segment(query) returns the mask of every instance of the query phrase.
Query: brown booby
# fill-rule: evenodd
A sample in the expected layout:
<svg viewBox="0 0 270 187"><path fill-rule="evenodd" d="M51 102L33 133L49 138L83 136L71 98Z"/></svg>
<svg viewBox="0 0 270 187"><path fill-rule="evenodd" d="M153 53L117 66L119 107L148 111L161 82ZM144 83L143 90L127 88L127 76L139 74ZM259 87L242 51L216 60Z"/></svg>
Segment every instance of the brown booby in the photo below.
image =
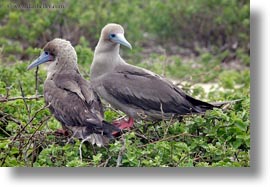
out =
<svg viewBox="0 0 270 187"><path fill-rule="evenodd" d="M119 131L119 129L113 125L103 120L103 109L98 95L94 92L90 83L82 77L79 71L77 63L77 56L76 52L69 41L57 38L47 43L44 48L44 52L34 61L28 66L28 70L33 68L43 63L49 63L46 81L44 84L44 97L46 104L48 104L50 110L57 120L61 123L64 130L72 131L74 137L82 139L86 139L93 144L95 144L100 147L108 143L109 139L113 138L112 132Z"/></svg>
<svg viewBox="0 0 270 187"><path fill-rule="evenodd" d="M131 44L125 39L123 27L119 24L109 23L102 29L100 38L94 52L94 58L91 67L90 76L95 90L99 95L102 98L112 105L113 107L122 111L129 116L129 121L124 120L115 123L122 129L130 127L133 125L133 118L137 119L152 120L167 120L173 117L181 116L189 114L203 113L207 110L210 110L221 105L223 103L212 104L198 100L188 95L168 80L148 70L128 64L120 57L119 52L120 44L132 49Z"/></svg>

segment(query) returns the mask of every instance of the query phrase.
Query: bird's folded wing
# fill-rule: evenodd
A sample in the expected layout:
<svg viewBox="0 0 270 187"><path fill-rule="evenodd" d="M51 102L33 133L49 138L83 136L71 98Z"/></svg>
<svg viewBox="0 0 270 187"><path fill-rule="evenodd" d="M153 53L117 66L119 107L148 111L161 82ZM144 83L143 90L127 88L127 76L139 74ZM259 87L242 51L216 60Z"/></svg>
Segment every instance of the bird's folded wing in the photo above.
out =
<svg viewBox="0 0 270 187"><path fill-rule="evenodd" d="M85 101L90 104L91 103L96 99L96 96L91 88L91 86L89 82L82 78L80 74L74 71L72 71L65 73L56 75L56 76L54 80L57 87L62 89L70 91L75 93L84 101Z"/></svg>
<svg viewBox="0 0 270 187"><path fill-rule="evenodd" d="M101 121L102 117L99 110L95 110L95 108L82 99L82 94L77 94L78 90L74 85L68 86L64 86L69 84L70 82L63 81L61 87L58 87L54 80L46 80L44 87L44 95L46 103L50 104L50 108L56 118L60 121L65 124L82 126L89 125L97 126L101 125Z"/></svg>
<svg viewBox="0 0 270 187"><path fill-rule="evenodd" d="M160 77L152 73L151 74L138 68L120 68L115 71L107 74L101 77L102 80L98 80L101 84L96 85L101 86L106 90L106 92L122 103L126 105L130 105L132 107L136 107L141 108L145 110L154 110L159 111L163 110L163 112L168 113L176 113L181 114L190 113L193 109L195 112L195 107L186 99L186 95L179 89L172 84Z"/></svg>

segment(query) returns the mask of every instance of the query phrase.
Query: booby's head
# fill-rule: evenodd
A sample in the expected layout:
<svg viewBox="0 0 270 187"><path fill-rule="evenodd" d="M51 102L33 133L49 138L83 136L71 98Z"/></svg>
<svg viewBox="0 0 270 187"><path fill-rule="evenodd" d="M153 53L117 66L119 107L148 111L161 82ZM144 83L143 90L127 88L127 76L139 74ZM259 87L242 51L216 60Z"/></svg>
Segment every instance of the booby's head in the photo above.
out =
<svg viewBox="0 0 270 187"><path fill-rule="evenodd" d="M40 56L29 65L27 69L29 70L41 64L49 62L49 71L53 69L56 71L63 68L67 69L70 68L77 68L77 55L75 49L74 49L69 41L62 39L57 38L47 43L44 48L43 51Z"/></svg>
<svg viewBox="0 0 270 187"><path fill-rule="evenodd" d="M124 30L122 26L118 24L113 23L109 23L102 29L101 34L101 40L105 41L106 42L110 42L114 44L120 44L125 46L131 49L133 49L132 48L131 44L127 41L124 35Z"/></svg>

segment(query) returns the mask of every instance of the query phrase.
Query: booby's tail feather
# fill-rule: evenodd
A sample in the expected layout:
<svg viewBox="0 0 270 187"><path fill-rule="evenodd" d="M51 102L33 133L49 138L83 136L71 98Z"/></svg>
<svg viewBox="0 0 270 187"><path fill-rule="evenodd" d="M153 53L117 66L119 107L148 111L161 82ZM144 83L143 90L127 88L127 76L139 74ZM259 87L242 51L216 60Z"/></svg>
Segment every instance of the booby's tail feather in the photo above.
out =
<svg viewBox="0 0 270 187"><path fill-rule="evenodd" d="M114 138L113 133L114 132L119 132L120 130L120 129L113 125L105 121L102 121L102 128L100 129L92 130L94 129L90 126L77 126L69 127L69 128L73 133L73 135L71 136L84 140L82 141L86 141L86 140L92 144L92 145L96 144L99 148L100 147L107 145L109 142L109 140Z"/></svg>
<svg viewBox="0 0 270 187"><path fill-rule="evenodd" d="M215 102L211 102L210 104L214 106L215 107L221 108L228 104L232 104L243 100L244 99L238 99L229 101Z"/></svg>
<svg viewBox="0 0 270 187"><path fill-rule="evenodd" d="M204 113L208 110L213 110L215 108L220 108L224 109L227 108L228 105L234 103L241 101L243 99L238 99L229 101L215 102L206 102L199 100L196 99L192 97L187 95L186 98L194 107L193 110L197 113Z"/></svg>

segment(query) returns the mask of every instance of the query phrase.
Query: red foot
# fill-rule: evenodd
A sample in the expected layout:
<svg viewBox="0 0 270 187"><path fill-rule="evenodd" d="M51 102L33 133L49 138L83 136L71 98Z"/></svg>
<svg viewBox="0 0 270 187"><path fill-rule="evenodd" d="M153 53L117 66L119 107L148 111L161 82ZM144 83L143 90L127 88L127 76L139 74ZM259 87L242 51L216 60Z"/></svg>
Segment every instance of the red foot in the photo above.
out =
<svg viewBox="0 0 270 187"><path fill-rule="evenodd" d="M68 136L69 134L67 130L61 129L57 129L54 133L56 134L54 135L61 136Z"/></svg>
<svg viewBox="0 0 270 187"><path fill-rule="evenodd" d="M123 130L123 129L127 129L131 128L134 124L134 119L130 117L127 122L125 119L123 119L114 121L112 124L116 126L120 129ZM111 133L115 136L116 136L120 133L116 132Z"/></svg>
<svg viewBox="0 0 270 187"><path fill-rule="evenodd" d="M134 119L133 118L129 118L127 122L125 119L123 119L116 121L113 122L113 125L117 126L119 129L124 130L122 129L127 129L133 126L134 122Z"/></svg>

